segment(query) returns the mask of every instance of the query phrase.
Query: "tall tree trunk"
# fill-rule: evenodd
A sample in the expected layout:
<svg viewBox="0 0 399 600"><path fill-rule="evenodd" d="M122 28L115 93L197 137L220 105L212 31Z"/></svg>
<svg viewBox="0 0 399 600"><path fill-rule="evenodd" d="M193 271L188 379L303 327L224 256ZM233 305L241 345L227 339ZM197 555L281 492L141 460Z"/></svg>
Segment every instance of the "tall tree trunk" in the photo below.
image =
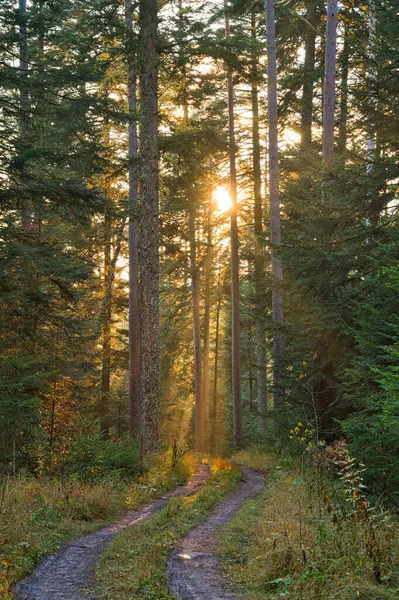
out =
<svg viewBox="0 0 399 600"><path fill-rule="evenodd" d="M285 395L283 382L285 346L284 334L282 327L284 321L283 298L279 288L283 277L282 265L276 254L278 247L281 243L281 229L279 193L278 128L277 91L277 71L274 2L273 0L265 0L266 24L268 91L268 119L269 187L270 209L270 235L272 258L272 274L273 278L272 291L273 343L273 351L274 363L273 367L274 385L274 408L278 409L282 407Z"/></svg>
<svg viewBox="0 0 399 600"><path fill-rule="evenodd" d="M29 112L28 80L28 51L27 28L27 13L26 0L19 0L19 63L20 77L21 81L19 94L20 106L19 132L22 149L28 143ZM31 229L31 216L25 191L23 190L21 194L22 199L21 216L21 224L24 229ZM22 166L21 181L23 184L23 168Z"/></svg>
<svg viewBox="0 0 399 600"><path fill-rule="evenodd" d="M111 330L112 308L112 294L111 292L104 311L104 316L102 326L102 367L101 394L99 411L100 419L100 434L103 439L108 439L109 435L109 415L110 393L111 363ZM107 209L104 220L104 296L106 296L107 288L110 277L111 269L111 234L112 220Z"/></svg>
<svg viewBox="0 0 399 600"><path fill-rule="evenodd" d="M350 52L349 31L349 24L346 21L344 31L344 43L340 59L341 67L341 79L340 102L340 114L338 147L341 153L344 153L347 145L347 131L348 109L348 95L349 57Z"/></svg>
<svg viewBox="0 0 399 600"><path fill-rule="evenodd" d="M325 64L323 110L323 143L322 150L323 172L323 181L322 196L323 204L327 205L329 212L334 201L331 188L334 153L335 96L337 40L337 0L327 0L327 18L325 48ZM330 412L330 408L334 401L335 397L331 384L334 378L334 364L330 361L326 362L325 358L327 354L322 342L320 346L321 377L315 388L320 416L321 427L327 437L330 433L333 425L332 415ZM334 239L330 233L330 242Z"/></svg>
<svg viewBox="0 0 399 600"><path fill-rule="evenodd" d="M304 72L303 92L302 99L301 126L301 147L304 151L311 145L312 139L313 105L315 70L316 42L317 9L316 0L306 0L306 19L308 22L306 30L305 45Z"/></svg>
<svg viewBox="0 0 399 600"><path fill-rule="evenodd" d="M209 203L206 228L206 240L207 246L204 269L204 275L205 279L204 286L204 323L203 327L204 331L203 368L202 370L203 374L203 400L205 448L207 451L209 447L209 397L210 375L210 332L211 318L212 296L211 290L212 278L212 260L213 254L212 241L212 193L209 189Z"/></svg>
<svg viewBox="0 0 399 600"><path fill-rule="evenodd" d="M374 170L377 151L376 120L377 102L377 86L378 76L376 64L376 28L377 24L375 3L374 0L369 0L368 29L369 36L368 45L368 74L369 78L368 89L368 103L369 113L367 143L367 161L366 172L369 177L372 177ZM377 226L382 206L378 198L378 191L372 188L368 195L368 222Z"/></svg>
<svg viewBox="0 0 399 600"><path fill-rule="evenodd" d="M258 407L258 431L265 431L267 424L267 390L266 367L266 347L265 314L264 271L263 215L261 157L259 125L258 69L258 59L255 48L252 55L251 82L252 119L252 128L254 199L254 222L255 244L254 273L255 294L256 330L255 334L256 344L257 403ZM251 13L251 28L252 40L256 43L256 13L254 7ZM252 385L252 374L250 381Z"/></svg>
<svg viewBox="0 0 399 600"><path fill-rule="evenodd" d="M140 68L141 104L141 149L140 156L141 192L141 210L140 214L141 232L140 270L141 276L141 345L140 368L140 447L142 456L157 450L158 444L160 389L159 347L159 238L158 205L159 183L158 148L158 38L157 29L158 23L157 0L140 0Z"/></svg>
<svg viewBox="0 0 399 600"><path fill-rule="evenodd" d="M138 193L138 144L137 121L136 59L132 41L133 26L132 7L132 0L125 0L125 16L128 44L128 105L129 117L128 142L129 174L129 200L128 204L129 212L129 430L132 435L138 433L139 415L140 369L140 317L139 296L140 292L139 285L139 216Z"/></svg>
<svg viewBox="0 0 399 600"><path fill-rule="evenodd" d="M325 62L324 92L323 105L323 164L326 175L328 176L332 168L334 149L334 122L335 100L336 59L337 21L337 0L327 0L327 24L326 29Z"/></svg>
<svg viewBox="0 0 399 600"><path fill-rule="evenodd" d="M232 381L233 403L233 425L234 444L237 449L242 445L242 409L240 363L240 320L239 275L238 238L237 211L237 184L236 161L235 134L233 81L231 69L229 67L228 72L228 102L229 124L229 152L230 174L231 220L231 284L232 306ZM226 10L225 17L225 25L226 39L230 40L230 27L229 18ZM227 9L227 0L224 0L225 9Z"/></svg>
<svg viewBox="0 0 399 600"><path fill-rule="evenodd" d="M203 387L203 378L201 336L200 299L200 275L197 263L196 220L195 200L192 197L190 187L187 191L189 231L190 257L190 268L192 311L193 335L194 361L195 414L196 451L201 452L205 451L205 417ZM184 123L187 128L189 125L189 112L187 92L187 77L186 64L181 56L182 64L182 102ZM178 0L179 16L179 30L182 37L184 32L183 17L183 0Z"/></svg>
<svg viewBox="0 0 399 600"><path fill-rule="evenodd" d="M198 452L204 451L204 418L202 368L201 331L199 296L199 273L197 265L196 246L195 210L193 206L189 215L190 258L191 289L192 293L193 334L194 352L194 372L195 394L196 447Z"/></svg>
<svg viewBox="0 0 399 600"><path fill-rule="evenodd" d="M50 421L49 444L49 448L51 453L53 453L53 447L55 428L55 412L57 397L57 374L55 373L54 375L52 389L52 397L51 408Z"/></svg>
<svg viewBox="0 0 399 600"><path fill-rule="evenodd" d="M221 302L220 279L220 271L219 269L218 284L218 294L216 312L215 337L214 364L214 377L213 382L212 405L210 413L210 417L211 425L210 430L211 449L215 449L215 441L217 433L216 425L217 421L218 378L219 352L219 340L220 320Z"/></svg>
<svg viewBox="0 0 399 600"><path fill-rule="evenodd" d="M376 39L376 13L374 0L370 0L369 4L368 25L369 39L368 44L369 66L369 79L368 102L370 111L370 115L367 140L367 174L370 175L372 173L374 166L376 146L375 127L376 93L375 89L377 77L375 49Z"/></svg>

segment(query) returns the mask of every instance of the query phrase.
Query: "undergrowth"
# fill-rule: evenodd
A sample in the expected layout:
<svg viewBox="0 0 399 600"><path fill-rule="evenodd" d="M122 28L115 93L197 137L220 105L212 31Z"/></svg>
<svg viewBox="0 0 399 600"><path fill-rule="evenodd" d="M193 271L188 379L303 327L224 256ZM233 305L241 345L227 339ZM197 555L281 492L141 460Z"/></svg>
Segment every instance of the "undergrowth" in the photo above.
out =
<svg viewBox="0 0 399 600"><path fill-rule="evenodd" d="M137 527L121 534L111 543L102 555L97 567L97 582L96 597L103 599L134 600L173 600L168 591L165 577L168 550L183 536L202 521L210 511L235 489L242 478L241 472L230 462L223 459L214 459L211 464L212 476L205 486L196 494L188 497L172 497L163 511L155 515Z"/></svg>
<svg viewBox="0 0 399 600"><path fill-rule="evenodd" d="M76 481L70 478L66 479L35 478L31 476L21 475L14 478L4 478L0 483L0 599L5 600L11 598L11 587L13 583L28 573L42 556L56 550L61 542L92 531L116 519L121 513L138 507L164 491L184 482L193 471L195 458L189 453L178 461L168 452L161 455L145 474L134 479L121 478L119 474L91 481Z"/></svg>
<svg viewBox="0 0 399 600"><path fill-rule="evenodd" d="M373 509L368 505L361 481L360 470L354 468L352 460L340 453L335 463L340 463L339 476L324 472L305 461L281 458L277 467L269 477L264 491L256 498L246 503L224 531L219 548L227 576L241 598L255 600L273 600L283 598L295 600L396 600L399 596L399 543L398 522L394 517ZM262 458L259 453L246 452L237 456L241 463L267 471L275 459L266 455ZM325 453L330 455L337 450L329 450ZM317 451L319 461L323 451Z"/></svg>

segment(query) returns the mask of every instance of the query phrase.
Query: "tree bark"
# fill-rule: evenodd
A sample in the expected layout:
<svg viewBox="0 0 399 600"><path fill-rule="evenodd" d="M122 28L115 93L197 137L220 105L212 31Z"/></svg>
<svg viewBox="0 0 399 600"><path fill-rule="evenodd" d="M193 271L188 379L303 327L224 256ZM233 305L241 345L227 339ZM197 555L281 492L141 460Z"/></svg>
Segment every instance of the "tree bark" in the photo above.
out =
<svg viewBox="0 0 399 600"><path fill-rule="evenodd" d="M376 42L376 13L374 0L370 0L369 4L368 25L369 40L368 41L369 69L369 79L368 102L370 111L370 115L367 140L367 174L371 175L373 171L374 167L376 148L375 121L376 101L376 90L375 90L377 79L375 48Z"/></svg>
<svg viewBox="0 0 399 600"><path fill-rule="evenodd" d="M125 19L128 43L128 99L129 127L128 131L129 185L128 207L129 213L129 430L132 435L138 433L139 415L140 371L140 330L139 247L139 215L138 192L138 143L137 120L136 60L134 48L132 46L133 21L132 14L132 0L125 0Z"/></svg>
<svg viewBox="0 0 399 600"><path fill-rule="evenodd" d="M273 354L274 362L273 366L274 392L273 404L275 409L280 409L283 404L285 394L283 381L285 346L284 334L282 327L284 321L283 298L279 288L283 277L282 265L276 253L281 242L281 226L279 196L279 169L278 146L278 121L277 98L277 71L274 2L273 0L265 0L267 53L268 63L267 71L268 75L268 134L270 219L270 235L272 258L272 274L273 278L272 289L272 315L274 328L273 333Z"/></svg>
<svg viewBox="0 0 399 600"><path fill-rule="evenodd" d="M194 358L195 407L196 437L196 449L199 453L204 451L204 419L202 365L201 330L199 295L199 274L197 264L195 217L194 207L192 207L189 214L190 259L190 267L192 300L193 330Z"/></svg>
<svg viewBox="0 0 399 600"><path fill-rule="evenodd" d="M340 102L340 114L339 131L338 146L341 153L345 152L347 141L348 102L348 87L349 65L349 55L350 51L349 34L349 25L345 22L344 35L344 44L341 56L341 79Z"/></svg>
<svg viewBox="0 0 399 600"><path fill-rule="evenodd" d="M20 113L19 128L20 140L22 148L27 144L29 132L29 111L28 78L28 51L27 28L27 13L26 0L19 0L19 66L21 83L19 95L20 107ZM22 191L21 224L23 229L30 229L32 224L31 220L31 215L28 204L28 200L24 191ZM21 183L23 183L23 168L22 166L21 179Z"/></svg>
<svg viewBox="0 0 399 600"><path fill-rule="evenodd" d="M308 23L306 31L305 42L304 76L302 102L301 123L301 147L303 151L311 146L312 138L313 104L315 72L316 40L316 27L317 23L316 19L317 13L316 0L306 0L306 19Z"/></svg>
<svg viewBox="0 0 399 600"><path fill-rule="evenodd" d="M237 209L237 184L236 161L235 134L234 109L233 79L230 67L228 70L228 103L229 125L229 153L230 175L231 219L231 284L232 306L232 382L233 404L233 426L234 444L237 449L242 446L242 409L240 363L240 320L239 275L238 238ZM225 25L226 39L230 40L230 25L229 18L226 11L225 16ZM227 0L224 0L225 10L227 7Z"/></svg>
<svg viewBox="0 0 399 600"><path fill-rule="evenodd" d="M140 76L141 98L141 150L140 154L141 204L140 220L141 226L141 245L140 262L141 284L141 337L140 378L140 450L142 456L156 451L158 446L160 387L159 346L159 238L158 205L159 183L158 148L158 40L157 27L158 23L157 0L140 0Z"/></svg>
<svg viewBox="0 0 399 600"><path fill-rule="evenodd" d="M212 260L213 254L212 241L212 193L209 189L209 206L207 218L206 233L207 248L206 253L204 269L204 275L205 279L204 286L204 335L203 364L203 401L204 423L204 429L205 449L209 450L209 397L210 375L210 330L211 318L212 296L211 290L212 278Z"/></svg>
<svg viewBox="0 0 399 600"><path fill-rule="evenodd" d="M369 113L367 139L367 161L366 172L368 177L372 178L374 170L377 153L376 111L377 112L378 95L377 88L378 76L376 62L376 28L377 24L375 3L374 0L369 0L368 29L369 38L368 41L368 105ZM378 224L381 210L384 205L379 201L377 189L372 184L368 195L367 222L375 226Z"/></svg>
<svg viewBox="0 0 399 600"><path fill-rule="evenodd" d="M327 22L326 33L325 56L324 98L323 101L323 147L322 149L324 169L327 175L331 171L334 151L334 121L335 99L336 58L337 22L337 0L327 0Z"/></svg>
<svg viewBox="0 0 399 600"><path fill-rule="evenodd" d="M258 422L258 431L265 431L267 424L267 389L266 366L266 344L265 321L265 296L263 284L264 280L264 265L263 217L261 158L259 123L258 71L258 58L254 49L252 56L251 84L252 120L253 172L254 190L254 223L255 245L254 270L255 298L255 315L256 363ZM256 43L256 13L254 7L251 13L251 26L252 40ZM252 373L249 381L252 385ZM252 396L252 389L250 385L250 391ZM252 397L250 403L252 407Z"/></svg>
<svg viewBox="0 0 399 600"><path fill-rule="evenodd" d="M104 317L102 325L102 365L101 394L99 411L100 419L100 436L104 439L108 439L109 435L109 415L110 393L111 361L111 330L112 308L112 297L110 293L104 312ZM110 280L111 268L111 230L112 220L107 210L104 220L104 298L107 294L108 281Z"/></svg>
<svg viewBox="0 0 399 600"><path fill-rule="evenodd" d="M211 417L211 434L210 438L211 444L211 449L215 449L215 440L217 433L216 425L217 423L217 414L218 374L219 352L219 339L220 319L221 303L220 280L220 271L219 269L218 284L218 295L216 311L215 338L214 361L214 377L213 382L212 405L210 417Z"/></svg>

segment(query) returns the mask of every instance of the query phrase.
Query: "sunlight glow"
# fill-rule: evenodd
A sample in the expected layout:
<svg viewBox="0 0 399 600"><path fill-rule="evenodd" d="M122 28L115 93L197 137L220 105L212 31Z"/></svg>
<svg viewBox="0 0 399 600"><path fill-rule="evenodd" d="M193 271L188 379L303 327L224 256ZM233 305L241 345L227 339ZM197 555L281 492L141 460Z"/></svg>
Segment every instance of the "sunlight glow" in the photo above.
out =
<svg viewBox="0 0 399 600"><path fill-rule="evenodd" d="M217 187L213 193L213 198L215 202L216 200L217 207L220 212L226 212L230 210L232 205L231 199L229 193L227 189L223 187Z"/></svg>
<svg viewBox="0 0 399 600"><path fill-rule="evenodd" d="M292 144L296 144L300 142L301 137L299 133L290 129L284 129L282 137L283 144L286 145Z"/></svg>

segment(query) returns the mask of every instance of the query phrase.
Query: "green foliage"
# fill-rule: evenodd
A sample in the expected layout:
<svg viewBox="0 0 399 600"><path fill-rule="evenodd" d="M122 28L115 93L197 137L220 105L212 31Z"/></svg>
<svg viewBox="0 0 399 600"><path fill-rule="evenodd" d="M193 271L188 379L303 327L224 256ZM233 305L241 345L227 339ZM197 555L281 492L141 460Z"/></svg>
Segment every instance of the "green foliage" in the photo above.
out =
<svg viewBox="0 0 399 600"><path fill-rule="evenodd" d="M355 405L356 410L343 424L343 429L349 438L354 454L367 465L367 482L381 498L398 504L399 435L398 430L399 398L399 353L398 340L399 322L396 309L397 298L399 293L399 272L396 262L396 251L385 247L385 264L365 280L365 294L356 307L355 336L357 347L357 354L346 376L346 388L347 400Z"/></svg>
<svg viewBox="0 0 399 600"><path fill-rule="evenodd" d="M114 475L118 475L122 477L131 476L138 473L140 469L138 448L136 442L130 439L113 441L109 440L103 441L96 432L88 435L80 434L72 442L69 455L66 460L65 469L69 476L76 480L85 480L105 477L110 474Z"/></svg>
<svg viewBox="0 0 399 600"><path fill-rule="evenodd" d="M246 503L223 533L219 549L222 554L225 572L241 599L261 600L288 597L294 600L326 598L330 599L365 600L378 597L382 600L393 600L398 596L399 585L397 560L399 544L397 521L377 512L373 515L374 527L370 530L370 522L347 508L348 490L351 496L350 503L353 507L353 493L359 483L358 471L346 461L345 473L352 470L351 483L338 481L327 468L322 475L312 467L301 462L283 460L268 478L268 484L257 498ZM341 459L342 455L330 452L328 462ZM264 469L269 467L270 457L264 456ZM251 464L252 460L249 452L244 462ZM380 566L376 569L375 552L378 556ZM261 460L258 454L255 461L260 464Z"/></svg>

